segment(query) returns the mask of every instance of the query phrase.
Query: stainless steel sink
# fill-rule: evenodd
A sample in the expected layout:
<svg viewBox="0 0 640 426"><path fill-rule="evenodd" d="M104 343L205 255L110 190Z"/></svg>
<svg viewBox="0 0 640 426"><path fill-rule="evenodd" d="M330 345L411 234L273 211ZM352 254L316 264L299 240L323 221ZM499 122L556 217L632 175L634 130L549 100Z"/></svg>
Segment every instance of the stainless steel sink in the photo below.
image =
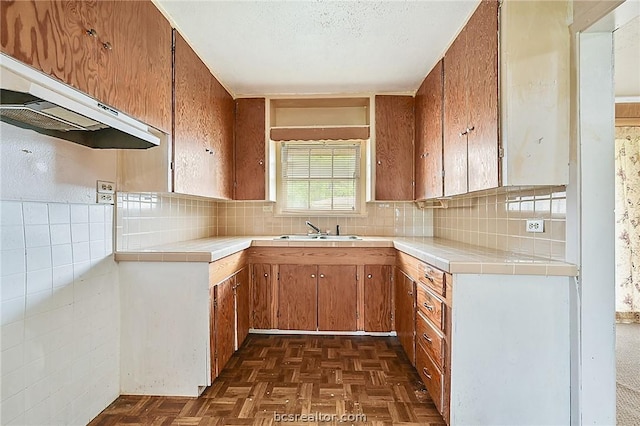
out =
<svg viewBox="0 0 640 426"><path fill-rule="evenodd" d="M307 235L284 235L274 238L274 240L296 240L309 241L324 240L331 241L358 240L362 240L362 238L357 236L351 235L320 235L311 234Z"/></svg>

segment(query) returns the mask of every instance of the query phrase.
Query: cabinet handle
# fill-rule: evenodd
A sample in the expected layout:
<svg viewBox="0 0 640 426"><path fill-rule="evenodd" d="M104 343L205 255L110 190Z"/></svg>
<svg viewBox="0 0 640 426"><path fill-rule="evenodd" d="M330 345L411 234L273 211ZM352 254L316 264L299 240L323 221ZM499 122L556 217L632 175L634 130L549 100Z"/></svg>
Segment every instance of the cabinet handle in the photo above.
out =
<svg viewBox="0 0 640 426"><path fill-rule="evenodd" d="M410 291L408 291L407 293L408 295L412 295L414 294Z"/></svg>
<svg viewBox="0 0 640 426"><path fill-rule="evenodd" d="M428 152L426 153L421 154L421 158L425 158L429 156L429 153Z"/></svg>
<svg viewBox="0 0 640 426"><path fill-rule="evenodd" d="M425 308L431 312L433 312L434 308L434 306L430 305L425 302L424 301L423 305Z"/></svg>
<svg viewBox="0 0 640 426"><path fill-rule="evenodd" d="M92 29L86 30L86 34L89 36L93 37L97 37L97 33L95 29L91 28Z"/></svg>
<svg viewBox="0 0 640 426"><path fill-rule="evenodd" d="M111 46L110 42L104 42L103 44L103 48L106 50L112 50L112 44Z"/></svg>
<svg viewBox="0 0 640 426"><path fill-rule="evenodd" d="M266 273L265 272L264 277L268 277L268 274Z"/></svg>
<svg viewBox="0 0 640 426"><path fill-rule="evenodd" d="M210 153L208 154L213 155L214 153L214 151L213 150L209 148L205 148L205 152Z"/></svg>
<svg viewBox="0 0 640 426"><path fill-rule="evenodd" d="M424 275L425 279L426 279L433 283L434 282L434 278L429 275L430 274L425 273Z"/></svg>
<svg viewBox="0 0 640 426"><path fill-rule="evenodd" d="M324 274L320 274L320 278L324 278L325 277Z"/></svg>
<svg viewBox="0 0 640 426"><path fill-rule="evenodd" d="M431 344L432 343L432 339L425 334L427 333L423 333L422 337L429 343Z"/></svg>
<svg viewBox="0 0 640 426"><path fill-rule="evenodd" d="M311 278L316 278L316 275L315 274L311 274Z"/></svg>
<svg viewBox="0 0 640 426"><path fill-rule="evenodd" d="M427 378L428 379L430 380L432 377L430 374L429 375L427 369L423 367L423 370L422 370L424 374Z"/></svg>
<svg viewBox="0 0 640 426"><path fill-rule="evenodd" d="M368 274L367 277L367 278L371 279L372 278L372 274Z"/></svg>
<svg viewBox="0 0 640 426"><path fill-rule="evenodd" d="M466 129L467 134L468 133L474 130L475 128L476 127L472 126Z"/></svg>
<svg viewBox="0 0 640 426"><path fill-rule="evenodd" d="M462 137L468 134L468 130L466 130L460 133L459 134L460 137Z"/></svg>

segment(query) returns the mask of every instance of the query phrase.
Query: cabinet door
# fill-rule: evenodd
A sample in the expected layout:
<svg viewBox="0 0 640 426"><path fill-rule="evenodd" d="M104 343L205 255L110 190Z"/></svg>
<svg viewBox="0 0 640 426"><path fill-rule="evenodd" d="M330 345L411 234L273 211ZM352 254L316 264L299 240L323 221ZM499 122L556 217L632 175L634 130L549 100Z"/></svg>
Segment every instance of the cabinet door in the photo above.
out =
<svg viewBox="0 0 640 426"><path fill-rule="evenodd" d="M278 314L278 328L286 330L317 330L317 278L318 268L314 265L279 265Z"/></svg>
<svg viewBox="0 0 640 426"><path fill-rule="evenodd" d="M95 2L87 1L71 1L34 0L30 1L0 1L0 28L2 28L0 40L2 52L92 96L96 96L97 74L97 37L89 34L98 34L95 27L96 15Z"/></svg>
<svg viewBox="0 0 640 426"><path fill-rule="evenodd" d="M356 266L348 265L322 265L318 267L318 329L332 331L357 331L357 293Z"/></svg>
<svg viewBox="0 0 640 426"><path fill-rule="evenodd" d="M260 98L236 99L235 104L235 167L234 200L265 200L265 98Z"/></svg>
<svg viewBox="0 0 640 426"><path fill-rule="evenodd" d="M235 105L232 97L213 75L209 73L210 85L210 101L207 107L208 123L210 123L211 135L209 142L209 168L210 178L213 182L212 196L219 199L231 199L233 195L233 159L234 115Z"/></svg>
<svg viewBox="0 0 640 426"><path fill-rule="evenodd" d="M442 158L443 154L443 123L442 116L443 110L442 106L443 100L443 61L441 60L436 65L423 82L416 95L415 102L415 141L416 145L415 168L415 200L421 200L443 196Z"/></svg>
<svg viewBox="0 0 640 426"><path fill-rule="evenodd" d="M254 264L252 267L252 288L251 292L252 306L252 327L256 329L269 329L273 328L272 319L272 273L270 264Z"/></svg>
<svg viewBox="0 0 640 426"><path fill-rule="evenodd" d="M375 96L375 119L376 173L375 200L414 200L414 194L413 186L414 176L414 98L410 96Z"/></svg>
<svg viewBox="0 0 640 426"><path fill-rule="evenodd" d="M211 101L210 97L211 73L181 36L176 31L175 52L175 94L174 153L174 191L179 193L212 197L214 195L213 180L210 173L211 156L209 144L211 137L212 122L210 118Z"/></svg>
<svg viewBox="0 0 640 426"><path fill-rule="evenodd" d="M391 331L391 314L392 310L391 301L391 266L381 265L365 265L364 270L364 331L386 332Z"/></svg>
<svg viewBox="0 0 640 426"><path fill-rule="evenodd" d="M444 58L444 145L443 149L444 159L444 192L446 196L461 194L467 192L467 176L468 171L467 140L466 131L468 122L467 91L468 79L466 70L467 54L466 48L467 32L467 27L465 27L447 51Z"/></svg>
<svg viewBox="0 0 640 426"><path fill-rule="evenodd" d="M399 339L411 363L415 366L415 302L416 298L415 293L415 283L411 279L398 269L396 274L395 287L396 291L395 296L395 317L396 331Z"/></svg>
<svg viewBox="0 0 640 426"><path fill-rule="evenodd" d="M468 135L468 192L498 187L499 183L498 98L498 76L497 72L498 64L498 2L494 0L483 0L470 19L467 25L467 50L469 57L467 64L468 73L466 86L468 90L469 120L468 125L471 130Z"/></svg>
<svg viewBox="0 0 640 426"><path fill-rule="evenodd" d="M98 98L117 109L135 117L144 122L169 133L171 132L171 73L172 69L171 46L172 29L169 23L151 1L100 1L95 5L100 17L101 30L98 35L99 47L98 52L100 81Z"/></svg>
<svg viewBox="0 0 640 426"><path fill-rule="evenodd" d="M249 268L245 267L239 272L235 276L236 316L236 322L237 326L236 335L237 344L236 349L242 345L247 336L249 331L250 315L250 303Z"/></svg>
<svg viewBox="0 0 640 426"><path fill-rule="evenodd" d="M218 284L214 287L215 291L215 355L216 376L218 376L234 352L235 346L235 319L234 290L235 276Z"/></svg>

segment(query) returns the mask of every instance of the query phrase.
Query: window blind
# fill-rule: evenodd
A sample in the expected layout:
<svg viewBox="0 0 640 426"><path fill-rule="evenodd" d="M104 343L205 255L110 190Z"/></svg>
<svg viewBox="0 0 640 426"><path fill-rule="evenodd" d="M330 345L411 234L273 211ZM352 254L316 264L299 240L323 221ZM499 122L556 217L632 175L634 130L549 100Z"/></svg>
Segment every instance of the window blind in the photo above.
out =
<svg viewBox="0 0 640 426"><path fill-rule="evenodd" d="M281 173L281 192L283 199L282 208L283 212L301 212L305 211L332 212L358 212L360 204L360 157L361 153L360 143L349 142L339 143L300 143L288 142L282 144L281 153L282 162Z"/></svg>

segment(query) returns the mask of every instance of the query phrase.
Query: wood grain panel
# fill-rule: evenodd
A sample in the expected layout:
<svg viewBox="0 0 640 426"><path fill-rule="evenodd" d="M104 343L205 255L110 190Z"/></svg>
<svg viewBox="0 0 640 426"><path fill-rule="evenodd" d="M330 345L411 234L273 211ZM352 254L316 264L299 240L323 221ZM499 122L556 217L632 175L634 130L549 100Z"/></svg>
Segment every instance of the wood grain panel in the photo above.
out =
<svg viewBox="0 0 640 426"><path fill-rule="evenodd" d="M418 281L431 289L438 295L444 297L446 293L445 279L444 278L445 272L425 263L418 260L417 266L418 272Z"/></svg>
<svg viewBox="0 0 640 426"><path fill-rule="evenodd" d="M392 267L388 265L364 265L364 284L364 331L385 332L392 330L391 318L392 308L391 300L392 284L391 279Z"/></svg>
<svg viewBox="0 0 640 426"><path fill-rule="evenodd" d="M443 403L443 383L444 379L442 373L429 356L421 347L418 347L416 353L416 368L432 399L437 409L442 413Z"/></svg>
<svg viewBox="0 0 640 426"><path fill-rule="evenodd" d="M213 286L241 270L244 266L248 264L248 254L247 250L244 250L209 263L209 285Z"/></svg>
<svg viewBox="0 0 640 426"><path fill-rule="evenodd" d="M356 266L352 265L323 265L318 267L318 330L337 331L355 331L357 328L357 293Z"/></svg>
<svg viewBox="0 0 640 426"><path fill-rule="evenodd" d="M216 372L218 376L234 352L235 346L235 317L234 294L234 286L235 278L232 277L214 287L215 291L215 332Z"/></svg>
<svg viewBox="0 0 640 426"><path fill-rule="evenodd" d="M363 264L394 265L396 260L396 250L391 247L386 248L342 247L329 247L325 248L317 247L252 247L248 250L250 263L291 264L323 265L350 265L354 264L354 259Z"/></svg>
<svg viewBox="0 0 640 426"><path fill-rule="evenodd" d="M271 265L267 264L252 264L252 289L251 294L252 304L252 327L256 329L269 329L273 328L272 321L272 278Z"/></svg>
<svg viewBox="0 0 640 426"><path fill-rule="evenodd" d="M617 103L615 106L615 126L640 126L640 103Z"/></svg>
<svg viewBox="0 0 640 426"><path fill-rule="evenodd" d="M213 197L220 199L232 199L233 195L233 133L235 104L232 97L213 75L209 73L211 94L207 111L211 128L211 137L209 141L210 154L209 171L214 181Z"/></svg>
<svg viewBox="0 0 640 426"><path fill-rule="evenodd" d="M266 102L265 98L243 98L235 100L235 137L234 160L235 167L234 200L264 200L266 195L265 186L266 155L265 150L265 108Z"/></svg>
<svg viewBox="0 0 640 426"><path fill-rule="evenodd" d="M291 265L283 264L279 266L278 299L278 328L284 330L317 330L317 266L311 265Z"/></svg>
<svg viewBox="0 0 640 426"><path fill-rule="evenodd" d="M211 123L208 116L211 108L210 96L211 74L204 64L181 36L176 32L175 61L175 66L174 143L174 191L179 193L212 197L215 195L214 183L209 171L210 164L209 143L212 137L211 132Z"/></svg>
<svg viewBox="0 0 640 426"><path fill-rule="evenodd" d="M0 1L0 41L1 51L57 79L74 87L91 96L96 96L98 79L97 46L96 38L88 35L87 30L96 29L96 9L97 1L30 1Z"/></svg>
<svg viewBox="0 0 640 426"><path fill-rule="evenodd" d="M427 264L421 260L420 260L398 250L396 254L397 258L397 267L401 270L415 281L421 281L421 279L424 275L425 267L433 271L440 271L433 274L440 274L442 273L439 269ZM447 273L444 273L444 295L443 300L448 306L452 306L452 286L453 280L451 275ZM436 292L439 285L434 283L434 285Z"/></svg>
<svg viewBox="0 0 640 426"><path fill-rule="evenodd" d="M443 156L443 63L441 59L426 77L416 94L415 101L415 142L416 146L415 165L415 200L422 200L443 196L443 179L442 174L443 166L442 162Z"/></svg>
<svg viewBox="0 0 640 426"><path fill-rule="evenodd" d="M235 275L236 316L236 340L237 344L236 349L242 346L248 334L250 326L250 316L251 312L250 299L250 279L249 268L245 267Z"/></svg>
<svg viewBox="0 0 640 426"><path fill-rule="evenodd" d="M376 152L375 156L376 172L375 196L376 200L387 200L391 201L410 200L414 199L414 118L414 98L410 96L375 96L375 140Z"/></svg>
<svg viewBox="0 0 640 426"><path fill-rule="evenodd" d="M370 135L370 131L369 126L333 126L331 127L294 127L272 128L270 131L270 139L276 141L307 140L338 140L361 139L368 139Z"/></svg>
<svg viewBox="0 0 640 426"><path fill-rule="evenodd" d="M395 324L398 337L412 365L416 365L415 356L415 316L416 308L415 283L407 275L397 270L395 282Z"/></svg>
<svg viewBox="0 0 640 426"><path fill-rule="evenodd" d="M499 141L498 130L498 2L494 0L483 0L470 19L467 25L467 52L472 55L467 62L467 80L469 115L469 127L474 129L468 133L468 188L469 192L492 188L499 186L500 163L498 156Z"/></svg>
<svg viewBox="0 0 640 426"><path fill-rule="evenodd" d="M425 317L419 312L416 315L416 338L417 344L425 350L441 369L445 364L445 353L444 340L441 331L437 328Z"/></svg>
<svg viewBox="0 0 640 426"><path fill-rule="evenodd" d="M466 40L468 31L465 27L452 44L444 56L444 89L443 106L444 110L443 121L443 164L445 173L444 180L444 192L446 196L461 194L467 192L467 173L468 169L467 156L467 138L465 134L460 135L466 131L469 117L467 103L467 87L468 81L466 64L467 60Z"/></svg>

